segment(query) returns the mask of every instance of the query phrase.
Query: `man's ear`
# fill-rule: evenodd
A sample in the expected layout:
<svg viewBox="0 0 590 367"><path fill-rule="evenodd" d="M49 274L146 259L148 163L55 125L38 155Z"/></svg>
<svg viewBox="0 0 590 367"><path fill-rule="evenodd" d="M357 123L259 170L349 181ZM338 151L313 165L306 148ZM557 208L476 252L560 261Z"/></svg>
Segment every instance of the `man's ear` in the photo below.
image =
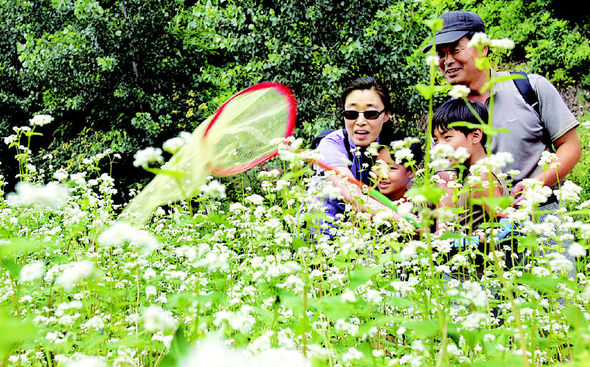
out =
<svg viewBox="0 0 590 367"><path fill-rule="evenodd" d="M485 46L482 51L482 57L487 57L489 52L489 46Z"/></svg>
<svg viewBox="0 0 590 367"><path fill-rule="evenodd" d="M473 143L477 144L481 142L483 135L483 133L481 129L474 129L470 134L472 135L472 139Z"/></svg>

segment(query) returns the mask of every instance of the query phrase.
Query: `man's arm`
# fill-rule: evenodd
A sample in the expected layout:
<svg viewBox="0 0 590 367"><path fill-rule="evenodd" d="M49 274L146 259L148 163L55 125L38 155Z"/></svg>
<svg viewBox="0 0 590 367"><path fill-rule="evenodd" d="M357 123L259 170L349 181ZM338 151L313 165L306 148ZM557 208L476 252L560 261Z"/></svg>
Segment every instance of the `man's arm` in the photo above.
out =
<svg viewBox="0 0 590 367"><path fill-rule="evenodd" d="M556 149L555 153L559 159L553 161L552 163L559 162L558 167L541 172L533 178L541 182L546 186L554 186L558 181L563 179L567 174L571 172L581 157L581 145L575 128L572 128L567 132L555 141L554 145ZM513 196L515 196L523 190L523 186L520 181L513 189Z"/></svg>
<svg viewBox="0 0 590 367"><path fill-rule="evenodd" d="M535 177L539 181L543 182L545 186L552 186L564 178L569 173L570 173L581 157L581 146L575 127L555 141L554 145L556 149L555 153L559 159L553 162L559 162L557 169L550 169L541 173Z"/></svg>

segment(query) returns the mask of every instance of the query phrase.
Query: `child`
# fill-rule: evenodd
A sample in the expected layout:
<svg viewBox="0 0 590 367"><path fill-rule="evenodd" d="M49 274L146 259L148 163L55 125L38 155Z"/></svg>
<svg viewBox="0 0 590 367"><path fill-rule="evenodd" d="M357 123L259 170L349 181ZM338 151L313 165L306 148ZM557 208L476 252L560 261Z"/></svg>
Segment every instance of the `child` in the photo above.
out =
<svg viewBox="0 0 590 367"><path fill-rule="evenodd" d="M448 144L455 150L462 147L470 154L464 164L467 173L462 182L477 182L466 192L460 193L457 201L453 200L454 190L451 183L452 179L448 171L439 172L438 176L442 179L439 185L447 192L439 203L439 207L456 207L462 209L459 214L459 225L463 228L470 228L474 231L489 218L503 217L504 215L484 205L472 203L472 199L487 196L499 197L510 195L506 185L493 171L490 180L489 171L481 173L481 181L472 180L474 174L470 169L479 161L487 156L485 147L486 137L480 128L469 128L464 126L448 127L455 122L467 122L473 124L481 124L480 120L472 112L466 103L470 103L473 109L482 121L487 121L488 115L486 106L479 102L472 102L459 99L454 99L446 102L437 109L433 116L433 136L434 144ZM436 229L440 229L438 222Z"/></svg>
<svg viewBox="0 0 590 367"><path fill-rule="evenodd" d="M390 141L383 139L380 142L380 147L377 158L377 163L375 171L378 176L377 183L379 191L392 201L397 201L402 202L406 201L405 194L412 184L416 168L420 163L422 159L422 151L421 146L417 143L412 144L409 149L412 155L411 166L407 158L403 158L397 164L392 154L390 146ZM379 167L387 167L381 173Z"/></svg>

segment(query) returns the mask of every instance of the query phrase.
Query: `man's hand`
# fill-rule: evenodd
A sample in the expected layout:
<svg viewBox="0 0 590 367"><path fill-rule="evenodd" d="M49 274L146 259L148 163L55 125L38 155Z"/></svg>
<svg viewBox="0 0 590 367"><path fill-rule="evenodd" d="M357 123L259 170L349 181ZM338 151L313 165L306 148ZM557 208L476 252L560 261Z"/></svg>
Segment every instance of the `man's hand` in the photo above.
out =
<svg viewBox="0 0 590 367"><path fill-rule="evenodd" d="M525 193L524 190L525 189L523 184L520 180L512 189L512 195L515 199L512 204L513 206L517 206L524 198Z"/></svg>

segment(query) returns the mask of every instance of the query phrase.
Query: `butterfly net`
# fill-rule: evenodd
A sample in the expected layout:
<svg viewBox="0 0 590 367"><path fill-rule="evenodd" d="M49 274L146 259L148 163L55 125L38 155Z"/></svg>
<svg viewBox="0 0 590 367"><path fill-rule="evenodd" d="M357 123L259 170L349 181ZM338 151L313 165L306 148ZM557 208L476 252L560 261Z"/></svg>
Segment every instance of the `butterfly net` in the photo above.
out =
<svg viewBox="0 0 590 367"><path fill-rule="evenodd" d="M277 148L277 138L283 138L290 135L293 129L295 114L293 97L281 89L268 86L256 88L252 87L236 95L219 108L216 114L205 121L196 128L189 141L161 168L162 173L157 174L151 182L135 197L126 206L121 216L134 224L145 224L157 207L193 197L211 174L222 176L234 174L245 170L275 155Z"/></svg>

